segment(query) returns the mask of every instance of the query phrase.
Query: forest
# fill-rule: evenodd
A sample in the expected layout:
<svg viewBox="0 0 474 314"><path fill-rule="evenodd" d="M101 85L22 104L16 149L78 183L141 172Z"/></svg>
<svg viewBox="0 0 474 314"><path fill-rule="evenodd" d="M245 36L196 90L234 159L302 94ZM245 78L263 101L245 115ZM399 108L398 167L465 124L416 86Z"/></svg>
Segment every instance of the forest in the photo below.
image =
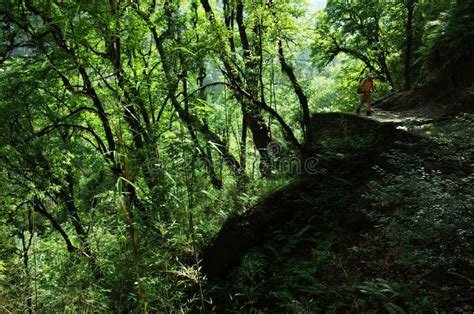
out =
<svg viewBox="0 0 474 314"><path fill-rule="evenodd" d="M474 0L0 0L0 313L468 313L474 311L474 175L472 171L474 147ZM361 87L370 79L371 90Z"/></svg>

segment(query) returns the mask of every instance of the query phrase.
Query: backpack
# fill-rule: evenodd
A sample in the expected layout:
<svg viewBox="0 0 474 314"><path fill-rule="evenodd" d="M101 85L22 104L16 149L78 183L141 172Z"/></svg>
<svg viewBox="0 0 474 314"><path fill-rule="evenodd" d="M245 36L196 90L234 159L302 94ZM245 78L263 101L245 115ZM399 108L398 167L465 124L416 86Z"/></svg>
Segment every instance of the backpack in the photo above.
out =
<svg viewBox="0 0 474 314"><path fill-rule="evenodd" d="M364 91L365 86L367 83L366 79L362 79L359 84L358 88L357 89L357 94L363 94L368 91Z"/></svg>

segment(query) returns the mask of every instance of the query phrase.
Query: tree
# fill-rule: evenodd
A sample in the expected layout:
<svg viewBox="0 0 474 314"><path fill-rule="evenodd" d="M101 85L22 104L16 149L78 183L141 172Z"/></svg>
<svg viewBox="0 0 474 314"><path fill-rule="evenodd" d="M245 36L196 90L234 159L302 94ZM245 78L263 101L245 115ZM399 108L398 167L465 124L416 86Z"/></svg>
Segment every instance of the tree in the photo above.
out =
<svg viewBox="0 0 474 314"><path fill-rule="evenodd" d="M317 21L317 27L315 41L313 48L313 55L319 65L326 65L342 52L364 63L367 70L372 72L381 79L389 82L390 86L395 87L394 79L389 64L389 59L393 53L397 51L398 43L394 38L400 37L399 27L396 27L399 19L391 19L389 13L392 9L382 1L350 2L340 0L328 1L326 10L318 14ZM396 33L394 37L392 32Z"/></svg>

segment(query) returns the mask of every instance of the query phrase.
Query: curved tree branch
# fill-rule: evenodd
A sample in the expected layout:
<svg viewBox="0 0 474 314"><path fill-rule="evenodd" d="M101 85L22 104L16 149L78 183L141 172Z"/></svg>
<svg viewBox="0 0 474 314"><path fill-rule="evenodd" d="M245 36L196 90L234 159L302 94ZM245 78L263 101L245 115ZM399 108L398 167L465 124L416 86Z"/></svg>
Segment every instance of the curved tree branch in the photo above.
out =
<svg viewBox="0 0 474 314"><path fill-rule="evenodd" d="M57 129L62 127L73 128L88 132L89 133L94 137L97 143L100 153L103 154L107 153L107 149L104 143L94 130L88 127L83 126L74 124L66 123L58 123L60 124L56 124L45 127L35 134L36 137L40 137L49 133Z"/></svg>
<svg viewBox="0 0 474 314"><path fill-rule="evenodd" d="M42 202L37 196L34 201L30 202L36 212L40 213L43 216L50 222L54 229L56 229L60 234L64 240L66 244L67 250L72 253L76 252L77 248L73 245L68 235L67 234L56 219L46 210L46 208Z"/></svg>

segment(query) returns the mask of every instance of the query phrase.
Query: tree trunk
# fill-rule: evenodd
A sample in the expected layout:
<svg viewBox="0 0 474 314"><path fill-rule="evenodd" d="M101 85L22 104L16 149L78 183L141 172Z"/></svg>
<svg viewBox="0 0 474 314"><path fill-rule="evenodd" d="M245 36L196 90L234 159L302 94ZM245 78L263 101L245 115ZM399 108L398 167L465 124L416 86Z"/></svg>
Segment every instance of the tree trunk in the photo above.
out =
<svg viewBox="0 0 474 314"><path fill-rule="evenodd" d="M257 103L248 99L248 97L245 97L238 91L243 89L245 79L245 85L254 99L258 99L259 95L258 84L259 84L258 73L254 72L258 65L251 57L250 47L243 19L243 5L242 1L238 0L236 8L236 19L243 52L243 56L245 68L242 72L235 65L236 63L230 60L228 55L222 54L222 60L225 70L224 74L228 78L232 85L237 85L233 90L235 97L241 104L242 114L247 117L248 127L252 134L254 144L260 155L260 169L263 176L267 175L269 170L269 156L267 151L268 145L271 141L269 134L269 129L261 113L261 108L256 105ZM236 57L232 38L230 38L232 31L230 22L233 21L233 16L228 15L232 13L227 12L225 18L226 26L229 30L228 41L230 45L232 54ZM208 15L210 21L213 23L215 19L211 6L207 0L201 0L201 4ZM238 73L246 72L243 79ZM228 4L226 0L226 9Z"/></svg>
<svg viewBox="0 0 474 314"><path fill-rule="evenodd" d="M263 176L268 176L271 169L268 151L268 147L272 140L270 136L269 128L266 123L262 115L260 108L255 105L244 98L240 97L242 101L242 113L248 122L248 126L251 130L254 144L260 155L260 171ZM236 15L236 19L243 52L245 77L246 85L248 90L255 99L260 99L259 83L258 65L251 51L246 29L243 19L243 4L242 0L237 0ZM259 46L258 44L254 47L258 55ZM262 94L261 102L265 101Z"/></svg>
<svg viewBox="0 0 474 314"><path fill-rule="evenodd" d="M66 179L67 187L62 191L61 196L65 202L66 208L69 214L70 219L73 225L82 247L83 251L83 255L86 257L90 267L95 279L99 279L102 278L102 274L100 270L96 259L91 247L90 243L88 239L88 235L82 224L77 208L75 204L74 191L74 181L73 177L71 173L72 169L68 169L69 173L66 175Z"/></svg>
<svg viewBox="0 0 474 314"><path fill-rule="evenodd" d="M385 75L386 79L389 83L392 88L396 87L394 85L393 79L387 64L386 61L386 54L383 52L381 52L378 57L378 63L379 63L381 68L381 72Z"/></svg>
<svg viewBox="0 0 474 314"><path fill-rule="evenodd" d="M26 288L25 297L25 301L27 308L29 314L33 314L32 298L33 298L32 294L30 290L30 277L29 260L29 256L28 252L32 242L33 236L33 229L31 221L31 211L29 211L29 238L28 242L25 238L25 233L23 229L19 233L21 241L22 247L22 254L23 263L25 270L26 283L25 284Z"/></svg>
<svg viewBox="0 0 474 314"><path fill-rule="evenodd" d="M248 117L244 110L242 110L242 128L241 132L240 153L240 163L243 170L244 171L246 171L246 167L247 155L246 157L247 151L247 143L248 123Z"/></svg>
<svg viewBox="0 0 474 314"><path fill-rule="evenodd" d="M411 88L411 65L413 49L413 18L414 4L414 0L406 0L407 17L406 26L406 36L405 59L404 77L405 85L405 89L407 90Z"/></svg>
<svg viewBox="0 0 474 314"><path fill-rule="evenodd" d="M282 40L280 39L278 43L278 51L282 72L286 74L290 80L292 84L294 90L299 100L300 104L303 114L303 132L305 140L305 144L306 148L310 147L313 142L313 133L311 125L311 120L309 107L308 100L301 87L294 73L293 69L287 62L285 58L283 49Z"/></svg>

